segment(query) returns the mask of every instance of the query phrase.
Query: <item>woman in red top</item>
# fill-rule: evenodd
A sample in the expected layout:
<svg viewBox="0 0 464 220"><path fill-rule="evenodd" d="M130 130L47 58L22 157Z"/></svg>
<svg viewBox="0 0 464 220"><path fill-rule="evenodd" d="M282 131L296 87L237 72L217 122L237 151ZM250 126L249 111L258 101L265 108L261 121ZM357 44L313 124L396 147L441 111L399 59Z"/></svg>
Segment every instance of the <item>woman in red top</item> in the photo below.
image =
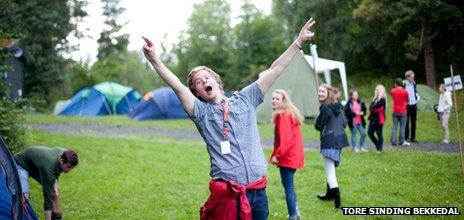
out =
<svg viewBox="0 0 464 220"><path fill-rule="evenodd" d="M271 157L270 162L278 166L281 174L281 181L285 190L286 200L289 215L289 219L298 219L301 217L297 207L297 200L294 188L294 174L296 170L302 168L304 165L304 156L303 141L300 126L304 119L301 113L293 103L288 95L284 90L278 89L273 92L271 106L272 104L273 114L272 120L275 126L275 134L274 149Z"/></svg>

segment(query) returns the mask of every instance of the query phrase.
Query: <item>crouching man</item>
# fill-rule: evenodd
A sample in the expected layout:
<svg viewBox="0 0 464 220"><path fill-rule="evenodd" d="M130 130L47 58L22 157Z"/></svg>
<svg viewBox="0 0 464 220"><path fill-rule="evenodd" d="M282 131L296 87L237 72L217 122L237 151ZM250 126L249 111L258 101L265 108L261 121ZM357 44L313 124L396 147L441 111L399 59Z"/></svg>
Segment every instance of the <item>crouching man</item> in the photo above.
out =
<svg viewBox="0 0 464 220"><path fill-rule="evenodd" d="M69 173L78 163L78 157L76 152L72 150L68 150L58 147L51 148L38 146L32 146L14 155L23 193L25 199L29 199L29 189L28 180L29 176L36 180L42 187L43 191L45 220L61 219L62 212L60 206L60 198L58 180L61 173Z"/></svg>

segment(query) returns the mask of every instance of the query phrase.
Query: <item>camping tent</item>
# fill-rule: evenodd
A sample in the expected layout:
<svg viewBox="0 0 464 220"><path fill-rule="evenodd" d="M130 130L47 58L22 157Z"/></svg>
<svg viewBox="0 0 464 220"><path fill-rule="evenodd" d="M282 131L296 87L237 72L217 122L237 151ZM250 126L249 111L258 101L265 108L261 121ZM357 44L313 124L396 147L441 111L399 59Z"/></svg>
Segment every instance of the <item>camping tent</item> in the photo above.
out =
<svg viewBox="0 0 464 220"><path fill-rule="evenodd" d="M317 90L316 77L313 70L305 59L301 53L296 53L293 57L286 69L284 69L280 76L276 80L267 93L265 94L264 101L257 109L259 122L269 122L272 114L271 104L272 92L277 89L283 89L287 91L293 102L301 111L305 117L316 117L318 113L318 103L316 98Z"/></svg>
<svg viewBox="0 0 464 220"><path fill-rule="evenodd" d="M18 174L11 154L2 138L0 138L0 206L0 219L4 219L33 220L38 219L36 214L28 202L22 203L22 199L21 186L19 180Z"/></svg>
<svg viewBox="0 0 464 220"><path fill-rule="evenodd" d="M60 115L68 115L91 116L117 114L127 114L135 109L135 106L140 102L140 94L133 88L125 86L112 82L103 82L92 87L88 87L81 90L68 102L66 101L60 101L56 103L54 113Z"/></svg>
<svg viewBox="0 0 464 220"><path fill-rule="evenodd" d="M416 88L419 95L420 96L420 100L417 105L419 111L430 112L434 112L433 107L436 104L438 104L438 102L440 94L435 90L423 84L417 84Z"/></svg>
<svg viewBox="0 0 464 220"><path fill-rule="evenodd" d="M107 99L110 105L113 114L127 114L135 109L135 107L138 103L140 101L141 95L133 88L121 85L117 83L111 82L105 82L95 85L93 88L102 93Z"/></svg>
<svg viewBox="0 0 464 220"><path fill-rule="evenodd" d="M81 90L71 98L67 105L61 107L61 111L57 111L57 115L66 115L87 116L107 115L111 114L111 109L109 104L107 100L104 95L100 92L90 87ZM59 106L55 106L55 108L59 108ZM58 105L59 103L55 104Z"/></svg>
<svg viewBox="0 0 464 220"><path fill-rule="evenodd" d="M315 118L319 113L319 104L317 100L317 84L316 79L319 80L319 76L316 76L312 67L313 65L313 60L311 56L296 53L286 68L276 80L267 93L265 94L264 101L258 108L258 122L266 122L270 121L272 113L271 104L272 91L276 89L285 89L289 94L293 102L300 110L305 118ZM343 62L342 62L318 58L316 60L316 68L318 73L324 73L324 81L319 81L318 84L325 83L331 84L331 78L330 71L338 69L342 83L343 90L346 100L347 94L347 84L345 66Z"/></svg>
<svg viewBox="0 0 464 220"><path fill-rule="evenodd" d="M134 111L129 114L130 117L135 120L160 119L165 119L186 118L188 117L174 91L170 88L163 87L150 92L144 95L143 100L136 106Z"/></svg>

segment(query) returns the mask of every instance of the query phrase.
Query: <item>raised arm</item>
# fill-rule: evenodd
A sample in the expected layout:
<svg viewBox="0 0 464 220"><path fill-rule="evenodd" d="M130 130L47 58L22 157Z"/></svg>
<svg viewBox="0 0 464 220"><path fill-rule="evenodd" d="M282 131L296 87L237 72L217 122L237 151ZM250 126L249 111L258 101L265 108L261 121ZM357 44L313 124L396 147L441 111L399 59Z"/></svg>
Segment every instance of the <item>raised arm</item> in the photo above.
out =
<svg viewBox="0 0 464 220"><path fill-rule="evenodd" d="M144 54L146 58L151 64L160 77L173 89L180 101L183 107L189 116L193 116L193 112L195 96L191 92L179 79L176 75L169 70L164 64L156 55L154 46L152 42L146 37L141 37L145 40L145 44L142 49Z"/></svg>
<svg viewBox="0 0 464 220"><path fill-rule="evenodd" d="M267 91L271 86L283 70L285 69L296 52L300 50L302 45L307 41L311 39L314 35L314 33L310 31L311 27L314 25L315 21L311 18L305 24L302 28L296 40L288 47L286 51L277 58L272 64L269 69L265 70L261 77L257 81L258 84L263 93L267 92Z"/></svg>

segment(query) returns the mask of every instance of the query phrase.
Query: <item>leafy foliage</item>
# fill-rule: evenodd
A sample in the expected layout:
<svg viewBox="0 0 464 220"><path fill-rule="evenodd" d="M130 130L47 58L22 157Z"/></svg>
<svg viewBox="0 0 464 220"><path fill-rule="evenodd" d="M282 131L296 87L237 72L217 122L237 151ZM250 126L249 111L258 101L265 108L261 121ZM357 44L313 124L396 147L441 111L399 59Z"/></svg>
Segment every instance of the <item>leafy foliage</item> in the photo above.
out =
<svg viewBox="0 0 464 220"><path fill-rule="evenodd" d="M25 127L25 120L24 115L26 112L25 105L26 107L26 102L21 99L13 101L14 100L9 99L9 93L8 88L5 84L3 80L0 80L0 136L4 139L11 151L17 152L25 146L25 137L26 132Z"/></svg>
<svg viewBox="0 0 464 220"><path fill-rule="evenodd" d="M230 6L225 0L206 0L205 2L194 5L194 10L188 22L188 30L181 36L180 43L174 49L176 55L179 60L176 71L181 79L186 80L188 72L194 67L200 65L204 65L209 67L216 71L220 76L224 76L230 66L230 62L231 44L232 40L230 22Z"/></svg>
<svg viewBox="0 0 464 220"><path fill-rule="evenodd" d="M103 11L103 15L105 18L105 22L104 22L107 27L107 29L101 32L100 37L97 42L99 43L97 59L103 59L112 54L116 54L125 53L127 49L129 34L117 34L121 29L124 26L118 23L118 18L126 9L122 7L118 6L121 0L101 0L104 4Z"/></svg>
<svg viewBox="0 0 464 220"><path fill-rule="evenodd" d="M153 72L146 63L142 62L143 58L139 52L130 51L118 55L112 54L96 62L89 70L91 79L89 82L96 83L107 81L113 81L125 85L137 88L139 92L144 93L152 90L160 86L164 85L158 77L153 77Z"/></svg>
<svg viewBox="0 0 464 220"><path fill-rule="evenodd" d="M1 11L0 22L6 28L6 32L18 37L20 42L29 55L28 60L25 66L25 94L28 98L33 96L43 101L41 106L35 106L40 110L46 110L56 95L56 91L62 90L62 85L66 61L61 55L74 49L70 47L66 38L71 32L79 36L78 31L74 30L76 20L70 20L74 16L81 18L87 14L82 10L85 5L85 1L77 0L59 1L45 0L39 1L33 0L29 1L7 0L5 6Z"/></svg>

